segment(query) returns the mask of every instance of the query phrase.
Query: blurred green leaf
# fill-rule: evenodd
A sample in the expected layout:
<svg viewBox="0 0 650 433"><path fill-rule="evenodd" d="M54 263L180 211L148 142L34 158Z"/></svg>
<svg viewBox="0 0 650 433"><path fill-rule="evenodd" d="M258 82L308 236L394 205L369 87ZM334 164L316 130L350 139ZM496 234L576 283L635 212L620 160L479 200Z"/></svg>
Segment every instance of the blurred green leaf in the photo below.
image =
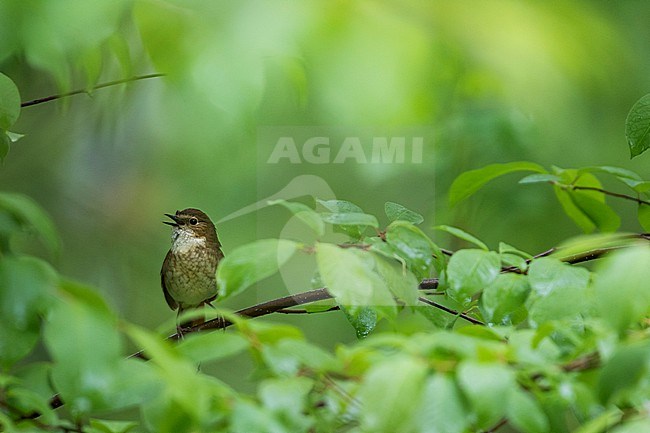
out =
<svg viewBox="0 0 650 433"><path fill-rule="evenodd" d="M496 178L509 173L519 171L533 171L541 173L546 173L545 169L539 165L531 162L522 161L499 164L492 164L479 169L468 171L463 173L455 179L450 188L449 195L450 205L453 206L472 195L488 182Z"/></svg>
<svg viewBox="0 0 650 433"><path fill-rule="evenodd" d="M216 360L235 355L241 352L248 347L248 341L238 334L215 332L207 333L193 333L183 338L176 347L179 352L185 356L198 363Z"/></svg>
<svg viewBox="0 0 650 433"><path fill-rule="evenodd" d="M403 221L395 221L388 226L385 236L386 242L399 257L404 260L407 266L416 277L421 280L430 276L434 250L432 241L417 227L410 223Z"/></svg>
<svg viewBox="0 0 650 433"><path fill-rule="evenodd" d="M637 217L640 224L644 231L649 232L650 230L650 205L639 203L637 210Z"/></svg>
<svg viewBox="0 0 650 433"><path fill-rule="evenodd" d="M0 163L4 162L4 161L10 150L10 148L11 140L6 131L0 129Z"/></svg>
<svg viewBox="0 0 650 433"><path fill-rule="evenodd" d="M122 345L117 329L116 318L69 296L63 296L53 307L45 329L44 341L55 363L52 369L52 379L56 389L60 392L69 410L76 416L87 414L95 410L112 408L114 404L111 393L117 368L122 356Z"/></svg>
<svg viewBox="0 0 650 433"><path fill-rule="evenodd" d="M314 419L307 417L305 408L307 401L307 396L313 386L313 381L304 377L290 377L292 378L268 379L262 382L259 387L258 392L261 401L265 408L272 412L275 418L280 423L286 426L288 431L308 431L313 427Z"/></svg>
<svg viewBox="0 0 650 433"><path fill-rule="evenodd" d="M435 374L425 380L422 402L416 418L418 423L419 431L423 433L464 433L472 421L471 416L467 409L464 397L461 393L457 385L451 376L442 374Z"/></svg>
<svg viewBox="0 0 650 433"><path fill-rule="evenodd" d="M624 334L628 327L644 318L650 310L650 264L650 249L646 246L639 246L616 252L604 260L598 267L598 276L594 284L595 297L600 318L620 334Z"/></svg>
<svg viewBox="0 0 650 433"><path fill-rule="evenodd" d="M267 202L270 205L279 205L283 206L293 213L295 217L299 219L303 222L315 232L317 236L323 236L325 229L323 220L318 213L306 205L296 202L290 202L283 200L275 200Z"/></svg>
<svg viewBox="0 0 650 433"><path fill-rule="evenodd" d="M21 101L19 92L16 86L11 79L0 72L0 130L8 130L17 120L20 114L20 108Z"/></svg>
<svg viewBox="0 0 650 433"><path fill-rule="evenodd" d="M486 244L481 241L472 235L458 228L446 225L439 225L432 228L443 231L453 235L458 238L466 241L473 244L486 251L490 250L489 249Z"/></svg>
<svg viewBox="0 0 650 433"><path fill-rule="evenodd" d="M243 291L255 283L276 273L283 264L287 262L300 246L295 242L282 239L266 239L256 241L252 243L238 247L231 252L221 261L217 270L217 283L220 298L225 299Z"/></svg>
<svg viewBox="0 0 650 433"><path fill-rule="evenodd" d="M628 114L625 124L625 133L630 151L630 157L633 158L645 152L650 146L650 93L642 97L633 105Z"/></svg>
<svg viewBox="0 0 650 433"><path fill-rule="evenodd" d="M384 209L387 216L390 221L394 221L399 220L406 221L416 225L421 223L424 221L424 217L418 213L414 212L399 204L392 202L386 202Z"/></svg>
<svg viewBox="0 0 650 433"><path fill-rule="evenodd" d="M511 319L513 314L524 305L530 291L530 288L526 276L512 273L500 274L495 280L483 290L479 305L484 318L487 322L496 324L507 325L512 323Z"/></svg>
<svg viewBox="0 0 650 433"><path fill-rule="evenodd" d="M457 373L460 386L470 403L473 411L477 415L476 423L479 428L484 429L489 428L505 416L508 409L508 398L512 389L516 387L515 379L513 372L503 365L491 363L481 363L474 361L464 361L458 368ZM487 394L491 398L486 398Z"/></svg>
<svg viewBox="0 0 650 433"><path fill-rule="evenodd" d="M418 359L402 356L397 356L372 367L370 371L365 375L357 396L361 404L361 425L364 431L379 433L383 432L390 433L405 431L412 431L414 420L412 415L421 404L422 398L423 381L427 371L427 365Z"/></svg>
<svg viewBox="0 0 650 433"><path fill-rule="evenodd" d="M374 258L369 252L346 249L330 244L318 243L316 256L318 267L321 277L328 290L336 299L339 304L345 306L352 316L356 315L356 309L360 307L384 307L395 308L395 302L384 282L373 270L374 264Z"/></svg>
<svg viewBox="0 0 650 433"><path fill-rule="evenodd" d="M614 404L620 407L634 404L634 398L635 392L641 392L645 397L647 390L647 380L649 372L650 346L647 342L641 342L628 346L619 348L613 355L604 365L600 373L597 389L598 397L603 404Z"/></svg>
<svg viewBox="0 0 650 433"><path fill-rule="evenodd" d="M496 279L500 271L500 261L498 253L472 249L468 249L458 251L452 255L449 261L447 272L449 283L448 295L453 299L465 306L471 304L474 295L488 286Z"/></svg>
<svg viewBox="0 0 650 433"><path fill-rule="evenodd" d="M546 433L550 431L549 421L539 405L535 399L525 392L518 390L520 389L513 388L510 393L508 400L507 417L514 427L523 433Z"/></svg>
<svg viewBox="0 0 650 433"><path fill-rule="evenodd" d="M45 262L31 257L5 257L0 260L0 318L0 364L6 368L10 366L28 354L39 339L41 317L46 311L47 307L51 305L51 301L58 279L56 273Z"/></svg>
<svg viewBox="0 0 650 433"><path fill-rule="evenodd" d="M532 261L529 268L528 277L530 285L534 292L541 296L545 296L557 289L567 290L572 290L578 288L585 288L589 281L590 275L588 270L582 267L574 266L564 263L557 259L548 257L541 257Z"/></svg>
<svg viewBox="0 0 650 433"><path fill-rule="evenodd" d="M20 225L25 228L33 230L44 242L46 247L56 254L59 250L60 242L55 226L49 217L38 204L28 197L24 195L14 193L0 192L0 211L5 211Z"/></svg>
<svg viewBox="0 0 650 433"><path fill-rule="evenodd" d="M104 433L127 433L133 430L139 426L139 423L132 421L118 421L110 420L90 419L90 426L94 431Z"/></svg>
<svg viewBox="0 0 650 433"><path fill-rule="evenodd" d="M650 429L650 420L646 419L639 419L627 421L611 430L611 433L647 433Z"/></svg>

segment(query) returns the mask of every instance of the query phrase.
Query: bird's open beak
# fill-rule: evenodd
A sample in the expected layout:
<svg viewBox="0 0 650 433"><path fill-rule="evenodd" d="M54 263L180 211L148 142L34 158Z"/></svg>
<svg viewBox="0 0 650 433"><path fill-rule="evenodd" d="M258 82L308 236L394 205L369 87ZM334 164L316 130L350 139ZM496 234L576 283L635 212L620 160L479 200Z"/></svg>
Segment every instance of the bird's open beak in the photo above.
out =
<svg viewBox="0 0 650 433"><path fill-rule="evenodd" d="M178 227L179 223L179 219L176 215L168 214L163 214L174 221L173 222L165 221L163 221L163 223L174 227Z"/></svg>

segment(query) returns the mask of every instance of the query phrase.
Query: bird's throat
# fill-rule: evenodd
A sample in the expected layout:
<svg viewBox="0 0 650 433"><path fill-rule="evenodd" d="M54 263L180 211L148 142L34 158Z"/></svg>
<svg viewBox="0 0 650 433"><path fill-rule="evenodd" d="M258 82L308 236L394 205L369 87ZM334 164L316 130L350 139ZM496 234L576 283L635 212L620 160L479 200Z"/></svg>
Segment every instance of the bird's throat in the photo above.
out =
<svg viewBox="0 0 650 433"><path fill-rule="evenodd" d="M195 248L204 248L206 244L206 237L196 237L193 233L186 230L178 229L173 231L172 238L172 244L171 249L173 254L178 254L183 255L188 253Z"/></svg>

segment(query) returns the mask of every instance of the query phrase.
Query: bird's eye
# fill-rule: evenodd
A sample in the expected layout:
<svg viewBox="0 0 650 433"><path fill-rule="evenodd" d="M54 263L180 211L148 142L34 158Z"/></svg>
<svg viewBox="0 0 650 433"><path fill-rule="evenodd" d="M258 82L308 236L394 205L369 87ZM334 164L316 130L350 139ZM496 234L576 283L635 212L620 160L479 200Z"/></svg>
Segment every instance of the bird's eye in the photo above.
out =
<svg viewBox="0 0 650 433"><path fill-rule="evenodd" d="M193 217L189 219L189 223L192 225L194 225L198 224L198 219Z"/></svg>

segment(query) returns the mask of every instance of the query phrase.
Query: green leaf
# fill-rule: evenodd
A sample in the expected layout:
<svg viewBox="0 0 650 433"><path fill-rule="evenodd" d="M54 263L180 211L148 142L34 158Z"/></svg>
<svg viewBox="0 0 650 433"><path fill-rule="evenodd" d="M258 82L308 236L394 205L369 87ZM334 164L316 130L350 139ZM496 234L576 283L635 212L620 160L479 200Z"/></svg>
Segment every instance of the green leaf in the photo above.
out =
<svg viewBox="0 0 650 433"><path fill-rule="evenodd" d="M650 205L639 203L637 211L637 217L640 224L644 231L650 231Z"/></svg>
<svg viewBox="0 0 650 433"><path fill-rule="evenodd" d="M568 265L554 258L544 257L533 261L529 268L528 278L532 291L529 301L529 320L532 326L538 327L547 322L555 320L570 319L578 317L591 307L591 298L587 289L590 277L590 272L581 267Z"/></svg>
<svg viewBox="0 0 650 433"><path fill-rule="evenodd" d="M0 366L9 367L29 353L38 341L40 333L40 319L50 304L58 279L57 275L46 263L32 257L6 257L0 260L0 318Z"/></svg>
<svg viewBox="0 0 650 433"><path fill-rule="evenodd" d="M483 317L488 323L504 325L508 325L512 323L512 315L524 305L530 291L530 287L526 277L522 275L511 273L499 274L495 281L484 289L479 304Z"/></svg>
<svg viewBox="0 0 650 433"><path fill-rule="evenodd" d="M355 239L361 239L363 233L368 226L378 228L378 221L373 215L365 214L361 208L353 203L341 200L331 200L325 201L321 200L317 200L318 203L330 212L321 213L321 218L326 222L335 225L335 231L342 232Z"/></svg>
<svg viewBox="0 0 650 433"><path fill-rule="evenodd" d="M479 363L475 361L466 361L461 363L457 370L458 380L461 388L471 404L471 406L477 417L476 423L479 428L485 429L492 426L505 416L508 409L508 398L512 388L517 387L513 372L503 365L494 363ZM487 394L491 398L486 398Z"/></svg>
<svg viewBox="0 0 650 433"><path fill-rule="evenodd" d="M227 333L213 332L208 333L193 333L186 337L176 346L178 351L193 361L198 363L216 360L232 356L241 352L248 347L248 341L240 335Z"/></svg>
<svg viewBox="0 0 650 433"><path fill-rule="evenodd" d="M42 239L44 243L52 252L57 253L60 246L60 241L53 222L38 204L28 197L24 195L14 193L0 192L0 212L4 211L11 215L14 220L24 228L33 230Z"/></svg>
<svg viewBox="0 0 650 433"><path fill-rule="evenodd" d="M432 228L436 230L441 230L461 239L473 244L486 251L490 249L481 241L472 235L458 228L446 225L439 225Z"/></svg>
<svg viewBox="0 0 650 433"><path fill-rule="evenodd" d="M627 421L611 430L611 433L647 433L650 429L650 420L646 418L644 419L639 419Z"/></svg>
<svg viewBox="0 0 650 433"><path fill-rule="evenodd" d="M372 215L363 213L321 213L320 215L323 221L335 225L364 226L370 226L376 228L380 227L376 217Z"/></svg>
<svg viewBox="0 0 650 433"><path fill-rule="evenodd" d="M20 104L21 104L19 91L11 79L0 72L0 130L8 130L18 119L20 112Z"/></svg>
<svg viewBox="0 0 650 433"><path fill-rule="evenodd" d="M375 328L378 320L377 310L369 307L360 307L349 309L342 305L340 307L349 322L355 330L357 338L360 339L366 338Z"/></svg>
<svg viewBox="0 0 650 433"><path fill-rule="evenodd" d="M276 273L281 266L288 261L299 248L299 244L292 241L280 239L264 239L236 248L221 261L217 270L217 283L220 298L224 299L237 294L243 291L255 283Z"/></svg>
<svg viewBox="0 0 650 433"><path fill-rule="evenodd" d="M632 107L626 119L625 126L625 133L630 151L630 157L633 158L645 152L650 146L650 93L640 98Z"/></svg>
<svg viewBox="0 0 650 433"><path fill-rule="evenodd" d="M484 289L496 279L500 271L500 261L498 253L472 249L461 250L453 254L449 261L447 272L449 283L449 288L447 292L450 297L460 303L465 307L471 304L473 295Z"/></svg>
<svg viewBox="0 0 650 433"><path fill-rule="evenodd" d="M342 200L332 200L324 201L317 198L317 202L332 213L363 213L363 210L358 206L350 202Z"/></svg>
<svg viewBox="0 0 650 433"><path fill-rule="evenodd" d="M322 236L325 231L324 222L320 215L315 211L306 205L298 202L290 202L283 200L274 200L267 203L270 205L279 205L283 206L293 213L295 217L303 222L315 232L317 236Z"/></svg>
<svg viewBox="0 0 650 433"><path fill-rule="evenodd" d="M588 191L569 191L569 196L577 207L582 211L585 216L589 219L592 224L602 232L613 232L617 230L620 225L620 217L604 202L595 198Z"/></svg>
<svg viewBox="0 0 650 433"><path fill-rule="evenodd" d="M376 365L365 375L357 396L361 404L360 420L363 431L378 433L388 433L412 431L414 420L413 415L415 411L421 404L423 383L427 370L427 365L418 359L404 356L396 356Z"/></svg>
<svg viewBox="0 0 650 433"><path fill-rule="evenodd" d="M637 387L641 387L645 388L648 375L648 362L650 359L650 347L647 342L641 342L625 347L621 347L605 364L602 369L599 377L597 390L600 401L604 404L613 404L619 406L633 405L634 401L633 397L635 392L638 392Z"/></svg>
<svg viewBox="0 0 650 433"><path fill-rule="evenodd" d="M418 213L410 210L399 204L392 202L386 202L384 208L387 216L391 222L398 220L406 221L416 225L421 223L424 221L424 217Z"/></svg>
<svg viewBox="0 0 650 433"><path fill-rule="evenodd" d="M519 182L519 184L546 183L558 182L561 180L559 176L553 174L547 173L539 173L535 174L529 175L523 178Z"/></svg>
<svg viewBox="0 0 650 433"><path fill-rule="evenodd" d="M395 221L388 226L385 236L386 242L398 256L405 262L407 266L419 280L430 277L433 260L434 246L431 240L417 227L405 221Z"/></svg>
<svg viewBox="0 0 650 433"><path fill-rule="evenodd" d="M586 288L590 277L589 271L584 268L574 266L564 263L557 259L549 257L542 257L532 261L529 268L528 277L530 286L537 295L541 296L545 296L558 289L568 291L581 288Z"/></svg>
<svg viewBox="0 0 650 433"><path fill-rule="evenodd" d="M319 273L329 292L335 297L339 304L346 306L350 310L360 306L395 306L395 302L386 285L378 275L373 271L374 263L374 256L368 252L341 248L332 244L318 243L316 256Z"/></svg>
<svg viewBox="0 0 650 433"><path fill-rule="evenodd" d="M639 246L616 252L606 258L597 269L598 278L595 280L594 289L600 318L614 330L621 334L625 333L629 326L642 320L650 310L650 264L650 249L646 246Z"/></svg>
<svg viewBox="0 0 650 433"><path fill-rule="evenodd" d="M539 165L531 162L522 161L500 164L493 164L479 169L468 171L462 174L455 179L450 188L449 197L451 207L472 195L488 182L498 177L512 172L521 171L532 171L540 173L546 173L545 169Z"/></svg>
<svg viewBox="0 0 650 433"><path fill-rule="evenodd" d="M6 131L0 129L0 163L4 162L5 159L9 152L10 148L11 140Z"/></svg>
<svg viewBox="0 0 650 433"><path fill-rule="evenodd" d="M44 341L55 363L52 369L52 381L66 403L66 407L77 416L96 410L112 408L115 403L111 393L116 372L122 356L122 348L115 318L110 315L67 295L54 305L45 329Z"/></svg>
<svg viewBox="0 0 650 433"><path fill-rule="evenodd" d="M464 433L471 423L470 415L465 403L464 398L455 382L450 376L441 374L435 374L425 380L422 403L417 414L418 431L424 433Z"/></svg>
<svg viewBox="0 0 650 433"><path fill-rule="evenodd" d="M139 426L138 422L130 421L120 421L108 420L90 419L90 426L94 431L104 433L127 433L133 430Z"/></svg>
<svg viewBox="0 0 650 433"><path fill-rule="evenodd" d="M418 302L419 290L418 292L419 282L412 272L396 263L391 263L377 256L375 262L377 271L382 277L391 293L406 306L415 306Z"/></svg>
<svg viewBox="0 0 650 433"><path fill-rule="evenodd" d="M508 400L507 417L514 427L523 433L546 433L550 431L550 427L548 419L535 399L528 394L514 387L510 393Z"/></svg>

